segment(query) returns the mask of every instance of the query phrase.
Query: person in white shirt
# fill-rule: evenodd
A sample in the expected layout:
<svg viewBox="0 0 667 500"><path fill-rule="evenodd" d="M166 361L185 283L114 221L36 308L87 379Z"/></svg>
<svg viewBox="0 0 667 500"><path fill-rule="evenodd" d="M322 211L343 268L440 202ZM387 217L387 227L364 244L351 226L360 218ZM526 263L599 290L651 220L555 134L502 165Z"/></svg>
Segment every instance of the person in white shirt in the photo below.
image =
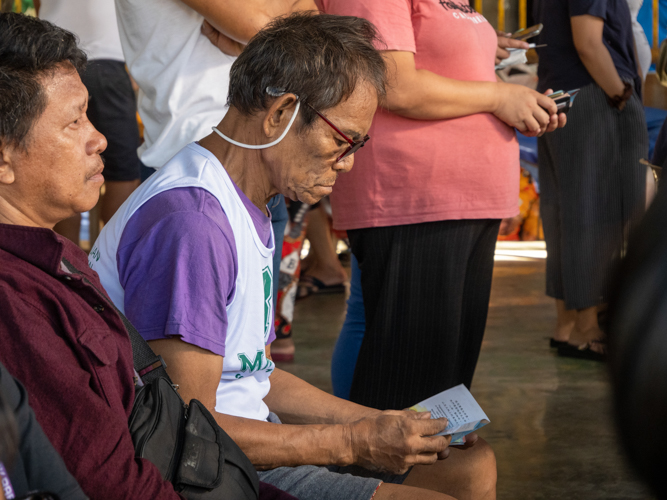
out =
<svg viewBox="0 0 667 500"><path fill-rule="evenodd" d="M116 0L116 4L121 42L130 73L139 87L139 113L144 125L144 142L138 153L146 166L158 169L184 146L209 134L212 126L216 125L225 112L230 68L235 57L246 43L272 18L300 10L318 10L312 0Z"/></svg>
<svg viewBox="0 0 667 500"><path fill-rule="evenodd" d="M641 24L638 22L637 17L643 4L643 0L627 0L631 15L633 33L638 62L640 67L639 70L641 74L643 83L645 81L652 62L652 55L650 46L646 35Z"/></svg>
<svg viewBox="0 0 667 500"><path fill-rule="evenodd" d="M259 470L260 479L303 500L437 499L478 500L495 500L496 467L493 451L480 439L469 449L447 451L450 437L434 436L446 428L446 421L409 411L379 411L338 399L275 366L272 356L271 252L275 243L266 209L268 201L278 193L311 205L330 193L337 177L353 168L354 152L364 145L378 103L385 94L386 65L373 44L378 43L373 26L363 19L346 16L294 14L272 23L254 38L233 65L230 73L229 110L210 135L184 148L132 195L102 232L89 257L89 266L97 273L110 297L164 361L183 398L201 400ZM448 455L440 465L427 466Z"/></svg>
<svg viewBox="0 0 667 500"><path fill-rule="evenodd" d="M226 102L231 64L249 40L273 18L299 11L317 11L314 0L115 0L122 46L130 72L139 87L139 113L144 125L144 142L138 151L145 166L158 169L186 145L209 134L212 126L216 125L227 110ZM283 237L288 218L283 195L277 195L269 204L275 236L274 275L279 275ZM277 296L278 280L274 281L273 297Z"/></svg>

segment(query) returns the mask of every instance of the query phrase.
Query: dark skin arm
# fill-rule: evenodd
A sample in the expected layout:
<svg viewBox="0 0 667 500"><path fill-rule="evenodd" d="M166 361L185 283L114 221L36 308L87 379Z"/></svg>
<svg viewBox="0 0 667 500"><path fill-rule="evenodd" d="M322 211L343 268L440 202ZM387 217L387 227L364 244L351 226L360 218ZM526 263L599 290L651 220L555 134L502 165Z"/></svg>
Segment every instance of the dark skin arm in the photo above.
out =
<svg viewBox="0 0 667 500"><path fill-rule="evenodd" d="M571 21L574 45L581 60L591 76L610 98L624 93L624 84L617 72L612 58L603 41L604 20L593 15L572 16Z"/></svg>
<svg viewBox="0 0 667 500"><path fill-rule="evenodd" d="M416 464L428 464L446 456L450 437L432 436L446 427L446 419L431 420L428 413L421 414L407 411L389 411L381 412L338 399L277 368L271 375L272 388L265 400L270 409L286 420L284 424L276 424L227 415L215 411L217 386L221 376L224 359L220 356L174 338L148 342L153 350L165 359L170 377L180 387L179 391L184 400L198 399L210 410L219 424L237 443L255 466L261 469L309 464L314 465L347 465L355 463L369 468L399 473ZM267 358L271 354L267 346Z"/></svg>

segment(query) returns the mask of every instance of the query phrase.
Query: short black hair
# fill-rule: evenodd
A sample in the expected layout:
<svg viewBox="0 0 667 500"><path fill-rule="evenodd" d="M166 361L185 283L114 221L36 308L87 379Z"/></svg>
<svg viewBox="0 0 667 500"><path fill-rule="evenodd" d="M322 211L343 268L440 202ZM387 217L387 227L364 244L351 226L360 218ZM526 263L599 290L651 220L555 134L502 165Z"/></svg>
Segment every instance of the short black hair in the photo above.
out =
<svg viewBox="0 0 667 500"><path fill-rule="evenodd" d="M87 58L85 54L77 45L77 39L75 35L46 21L20 14L10 13L0 13L0 146L8 145L25 149L30 130L47 106L47 101L42 82L43 78L63 64L68 64L80 73L85 69Z"/></svg>
<svg viewBox="0 0 667 500"><path fill-rule="evenodd" d="M384 60L374 44L381 44L374 26L367 20L355 17L300 12L274 20L254 36L232 66L230 73L228 105L247 115L267 108L272 97L266 92L267 87L272 87L296 94L301 101L320 111L334 107L351 95L359 81L366 81L374 87L380 100L384 98L386 91L386 68ZM312 123L316 115L308 106L302 106L302 127Z"/></svg>
<svg viewBox="0 0 667 500"><path fill-rule="evenodd" d="M609 349L608 358L614 398L614 407L620 440L634 469L660 499L667 499L667 482L663 481L667 465L667 381L667 190L661 185L657 196L639 226L630 238L626 255L618 271L609 304Z"/></svg>

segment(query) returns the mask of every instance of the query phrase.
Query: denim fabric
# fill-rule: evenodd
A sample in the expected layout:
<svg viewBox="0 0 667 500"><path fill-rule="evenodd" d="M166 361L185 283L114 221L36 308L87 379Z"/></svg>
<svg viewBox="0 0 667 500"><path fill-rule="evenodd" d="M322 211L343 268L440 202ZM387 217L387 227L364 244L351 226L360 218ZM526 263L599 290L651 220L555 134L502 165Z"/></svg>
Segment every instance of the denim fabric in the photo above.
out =
<svg viewBox="0 0 667 500"><path fill-rule="evenodd" d="M289 219L284 196L280 194L270 200L268 207L271 213L272 223L274 233L275 245L275 251L273 259L273 286L274 312L278 290L280 271L280 267L282 256L282 250L285 228Z"/></svg>
<svg viewBox="0 0 667 500"><path fill-rule="evenodd" d="M365 313L361 285L361 274L356 257L351 255L351 270L350 295L347 301L347 311L345 320L333 352L331 368L331 375L334 395L343 399L349 399L350 390L358 355L365 334Z"/></svg>

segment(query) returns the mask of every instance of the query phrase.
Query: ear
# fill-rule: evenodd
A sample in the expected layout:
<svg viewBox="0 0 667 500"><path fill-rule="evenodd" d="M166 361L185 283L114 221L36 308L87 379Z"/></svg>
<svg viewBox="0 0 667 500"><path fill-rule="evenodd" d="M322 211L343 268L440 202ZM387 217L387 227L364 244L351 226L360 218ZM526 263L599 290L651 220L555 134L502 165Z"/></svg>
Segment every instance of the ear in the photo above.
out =
<svg viewBox="0 0 667 500"><path fill-rule="evenodd" d="M295 94L288 93L275 99L267 111L263 123L263 130L268 139L272 139L276 138L284 131L293 115L298 99Z"/></svg>
<svg viewBox="0 0 667 500"><path fill-rule="evenodd" d="M12 157L13 148L4 144L0 140L0 185L9 185L15 182L15 173L13 168Z"/></svg>

